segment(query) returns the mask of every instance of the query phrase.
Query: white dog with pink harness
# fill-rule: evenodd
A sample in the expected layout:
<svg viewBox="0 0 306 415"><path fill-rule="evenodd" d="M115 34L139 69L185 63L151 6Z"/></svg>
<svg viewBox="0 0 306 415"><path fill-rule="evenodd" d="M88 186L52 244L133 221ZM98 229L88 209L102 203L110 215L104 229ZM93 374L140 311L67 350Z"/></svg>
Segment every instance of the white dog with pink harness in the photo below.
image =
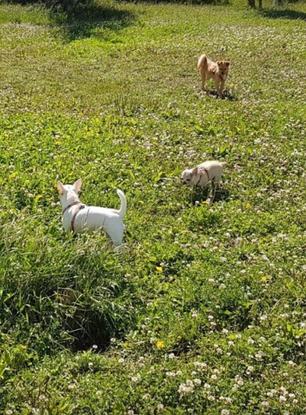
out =
<svg viewBox="0 0 306 415"><path fill-rule="evenodd" d="M211 182L212 190L211 200L212 202L215 196L216 188L219 184L223 173L223 169L226 164L225 162L213 161L206 161L193 168L184 170L181 175L181 180L186 184L192 186L200 186L198 187L203 188Z"/></svg>
<svg viewBox="0 0 306 415"><path fill-rule="evenodd" d="M119 210L109 208L105 208L93 206L88 206L81 203L78 195L81 189L82 183L81 179L78 179L73 185L57 183L57 188L60 195L60 201L62 206L63 222L64 230L76 233L88 230L95 230L103 228L111 239L113 243L117 246L122 244L124 229L123 219L125 215L127 206L126 198L123 192L118 189L117 193L121 201L121 205Z"/></svg>

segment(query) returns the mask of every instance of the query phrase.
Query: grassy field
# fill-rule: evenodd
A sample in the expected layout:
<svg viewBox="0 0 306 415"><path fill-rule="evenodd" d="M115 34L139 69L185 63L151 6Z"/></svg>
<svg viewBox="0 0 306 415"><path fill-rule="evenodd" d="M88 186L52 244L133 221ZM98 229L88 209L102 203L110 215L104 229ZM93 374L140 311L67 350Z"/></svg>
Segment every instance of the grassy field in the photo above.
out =
<svg viewBox="0 0 306 415"><path fill-rule="evenodd" d="M306 402L303 385L305 369L305 252L305 79L306 5L300 2L290 4L287 9L256 11L246 10L245 1L234 1L229 6L201 6L100 1L81 15L53 13L37 5L0 4L0 413L6 415L161 414L305 414ZM121 188L128 198L125 245L120 252L110 248L104 234L66 235L62 228L56 181L68 183L82 177L84 203L118 207L119 201L114 189ZM178 177L183 169L212 157L227 162L223 184L212 207L205 204L205 196L182 186ZM214 58L230 58L232 65L225 99L202 95L195 60L203 52Z"/></svg>

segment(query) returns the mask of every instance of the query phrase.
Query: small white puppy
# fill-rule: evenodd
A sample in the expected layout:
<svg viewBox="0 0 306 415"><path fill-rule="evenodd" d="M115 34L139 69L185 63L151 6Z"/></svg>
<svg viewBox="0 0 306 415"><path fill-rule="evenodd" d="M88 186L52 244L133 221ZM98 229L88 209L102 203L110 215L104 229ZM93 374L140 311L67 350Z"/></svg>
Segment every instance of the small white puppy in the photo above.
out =
<svg viewBox="0 0 306 415"><path fill-rule="evenodd" d="M57 187L60 197L60 201L63 211L63 226L66 231L70 230L75 233L81 232L85 230L94 230L103 228L115 245L122 245L124 228L123 219L125 215L127 206L126 198L123 192L118 189L117 193L120 198L121 205L119 210L109 208L105 208L93 206L86 206L80 202L78 194L81 190L82 182L79 178L73 185L57 183Z"/></svg>
<svg viewBox="0 0 306 415"><path fill-rule="evenodd" d="M216 189L220 182L224 167L226 163L217 161L206 161L195 167L191 169L187 169L182 172L181 178L184 183L191 186L198 186L202 188L206 187L210 182L212 186L211 198L211 202L214 200Z"/></svg>

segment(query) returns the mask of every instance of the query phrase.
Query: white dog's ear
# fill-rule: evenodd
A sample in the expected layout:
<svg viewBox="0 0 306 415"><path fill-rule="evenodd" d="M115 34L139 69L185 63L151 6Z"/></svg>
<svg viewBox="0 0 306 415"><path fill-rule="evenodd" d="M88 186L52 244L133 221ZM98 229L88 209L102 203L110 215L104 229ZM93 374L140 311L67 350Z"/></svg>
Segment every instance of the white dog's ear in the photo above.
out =
<svg viewBox="0 0 306 415"><path fill-rule="evenodd" d="M191 175L197 175L198 173L198 167L194 167L196 168L193 168L191 173L193 174Z"/></svg>
<svg viewBox="0 0 306 415"><path fill-rule="evenodd" d="M78 179L73 185L73 187L77 194L78 193L79 193L81 189L82 184L82 180L80 179Z"/></svg>
<svg viewBox="0 0 306 415"><path fill-rule="evenodd" d="M60 195L62 195L64 193L65 189L63 184L59 181L57 184L57 188Z"/></svg>

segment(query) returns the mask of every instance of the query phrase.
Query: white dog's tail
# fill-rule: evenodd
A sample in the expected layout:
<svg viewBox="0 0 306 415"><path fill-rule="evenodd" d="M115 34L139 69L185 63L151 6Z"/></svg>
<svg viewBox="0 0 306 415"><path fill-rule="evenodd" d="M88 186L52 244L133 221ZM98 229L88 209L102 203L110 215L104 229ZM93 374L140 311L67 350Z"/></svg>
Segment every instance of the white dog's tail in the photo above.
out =
<svg viewBox="0 0 306 415"><path fill-rule="evenodd" d="M227 162L220 162L220 165L223 167L227 165Z"/></svg>
<svg viewBox="0 0 306 415"><path fill-rule="evenodd" d="M119 216L122 218L125 216L127 207L127 203L125 194L121 191L122 190L117 189L117 193L120 199L121 203L120 209L118 211Z"/></svg>
<svg viewBox="0 0 306 415"><path fill-rule="evenodd" d="M197 67L199 71L202 68L206 68L207 66L207 56L204 54L200 56L198 60Z"/></svg>

